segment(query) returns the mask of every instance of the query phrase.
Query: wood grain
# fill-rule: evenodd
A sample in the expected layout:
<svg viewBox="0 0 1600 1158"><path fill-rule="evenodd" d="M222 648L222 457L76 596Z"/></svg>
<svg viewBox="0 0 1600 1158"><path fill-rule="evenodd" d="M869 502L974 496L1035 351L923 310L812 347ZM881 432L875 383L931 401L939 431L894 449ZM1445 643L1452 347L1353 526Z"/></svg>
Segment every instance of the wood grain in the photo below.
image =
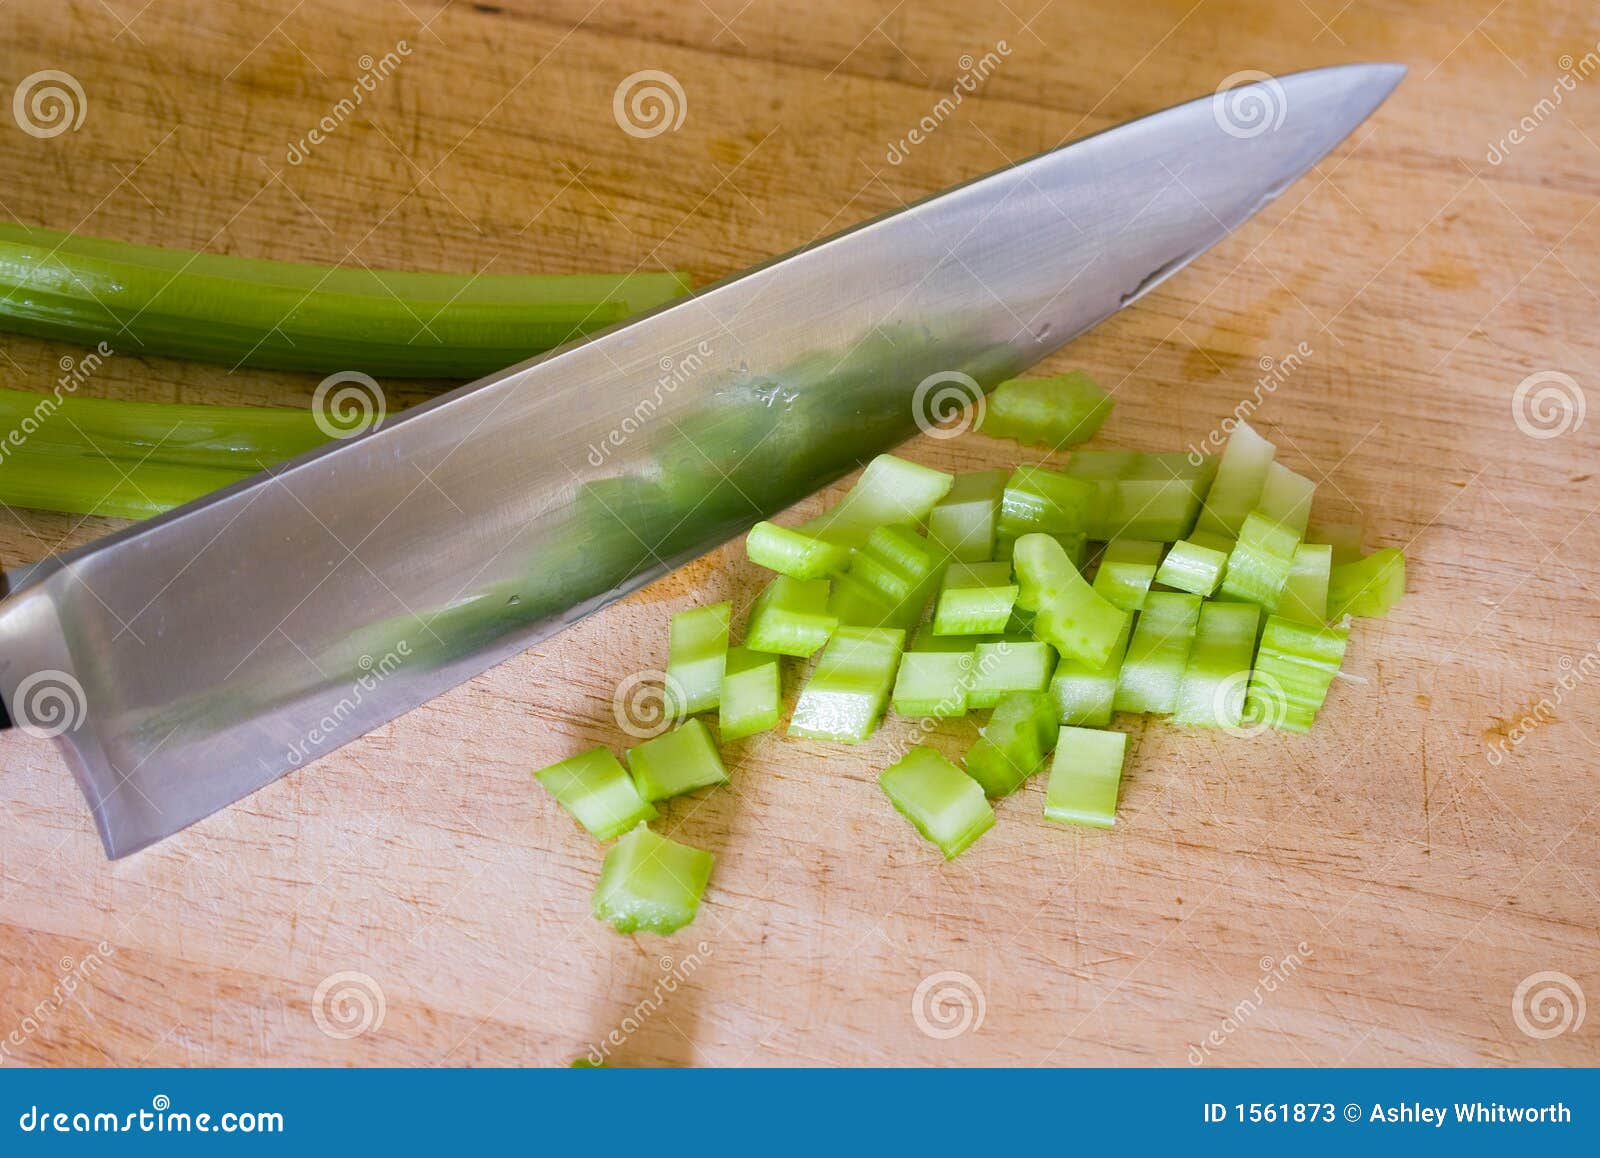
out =
<svg viewBox="0 0 1600 1158"><path fill-rule="evenodd" d="M389 1063L560 1064L601 1047L616 1064L1003 1063L1596 1063L1600 1015L1549 1039L1519 1029L1512 997L1525 977L1558 970L1600 1001L1600 695L1593 684L1600 627L1595 418L1539 439L1518 428L1512 394L1528 374L1558 370L1591 395L1600 387L1599 73L1580 77L1549 112L1538 108L1600 40L1590 5L1211 0L1124 4L855 0L506 0L493 4L11 0L0 11L0 82L61 68L81 82L88 108L80 130L38 139L0 115L1 214L94 235L278 258L451 270L686 269L707 280L1059 141L1215 88L1228 74L1366 59L1402 59L1412 75L1371 124L1241 233L1051 363L1086 368L1118 392L1101 444L1163 450L1202 440L1300 342L1312 351L1255 415L1291 465L1323 480L1319 516L1361 518L1370 544L1406 547L1413 590L1397 614L1355 628L1347 670L1314 737L1239 741L1135 722L1121 818L1112 834L1047 828L1037 783L1001 804L998 828L948 866L887 807L873 780L904 722L847 752L769 734L729 746L732 787L671 804L666 829L719 856L703 917L676 939L618 937L586 914L600 852L529 780L530 770L596 741L621 746L611 695L629 672L662 666L669 612L702 599L750 600L759 578L727 548L152 850L107 865L67 772L49 744L7 733L0 758L0 1059L46 1064ZM119 355L85 389L106 397L304 403L313 380ZM641 68L670 71L688 100L682 128L646 140L624 134L611 115L617 83ZM0 516L0 559L13 566L104 534L114 524L12 510ZM354 971L383 993L383 1020L354 1038L323 1032L312 1009L319 984ZM982 1022L950 1038L925 1033L912 1009L920 983L944 972L982 999ZM899 165L885 155L985 51L1011 50L986 83ZM285 154L399 40L412 52L300 165ZM1016 449L976 436L907 447L918 461L962 470L1012 462ZM3 384L44 390L69 348L6 337ZM1526 116L1534 127L1495 164L1488 151ZM934 740L956 753L974 730L964 722ZM388 383L397 405L427 395L419 384Z"/></svg>

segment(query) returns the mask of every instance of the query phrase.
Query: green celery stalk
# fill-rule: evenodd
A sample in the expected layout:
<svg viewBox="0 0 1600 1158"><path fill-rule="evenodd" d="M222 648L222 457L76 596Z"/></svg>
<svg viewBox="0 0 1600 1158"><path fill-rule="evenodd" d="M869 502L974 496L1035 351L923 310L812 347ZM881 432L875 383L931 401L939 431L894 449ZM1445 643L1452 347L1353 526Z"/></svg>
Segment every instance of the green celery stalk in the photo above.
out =
<svg viewBox="0 0 1600 1158"><path fill-rule="evenodd" d="M943 756L929 748L918 746L881 774L879 780L881 788L894 806L924 837L938 846L947 861L952 859L967 848L995 824L994 812L979 784Z"/></svg>
<svg viewBox="0 0 1600 1158"><path fill-rule="evenodd" d="M253 471L234 471L211 467L174 465L161 462L121 462L37 448L33 453L8 456L0 464L0 504L61 512L137 519L158 514L249 477Z"/></svg>
<svg viewBox="0 0 1600 1158"><path fill-rule="evenodd" d="M1328 597L1333 547L1327 544L1300 543L1295 552L1291 568L1276 612L1282 617L1320 626L1328 621Z"/></svg>
<svg viewBox="0 0 1600 1158"><path fill-rule="evenodd" d="M1131 619L1123 629L1108 661L1097 669L1074 659L1063 659L1057 666L1049 688L1059 723L1088 727L1106 727L1111 723L1117 687L1132 628Z"/></svg>
<svg viewBox="0 0 1600 1158"><path fill-rule="evenodd" d="M1274 461L1268 468L1257 509L1268 518L1293 530L1297 536L1303 538L1307 528L1315 487L1313 482Z"/></svg>
<svg viewBox="0 0 1600 1158"><path fill-rule="evenodd" d="M1239 420L1231 432L1196 524L1196 529L1231 539L1237 539L1247 515L1258 506L1275 454L1275 446L1259 435L1245 422Z"/></svg>
<svg viewBox="0 0 1600 1158"><path fill-rule="evenodd" d="M1209 597L1221 583L1229 557L1234 547L1233 541L1207 532L1196 530L1189 539L1172 544L1157 573L1155 582L1178 590Z"/></svg>
<svg viewBox="0 0 1600 1158"><path fill-rule="evenodd" d="M927 517L928 538L936 550L953 560L961 562L982 562L992 559L1001 500L1008 474L1001 470L957 474L950 490L934 507Z"/></svg>
<svg viewBox="0 0 1600 1158"><path fill-rule="evenodd" d="M608 922L621 933L644 931L667 935L693 921L714 864L713 854L659 836L642 823L620 839L606 854L592 901L593 917Z"/></svg>
<svg viewBox="0 0 1600 1158"><path fill-rule="evenodd" d="M775 655L754 651L745 647L730 647L727 652L719 705L719 735L725 742L772 729L779 721L782 709L780 664Z"/></svg>
<svg viewBox="0 0 1600 1158"><path fill-rule="evenodd" d="M1114 703L1115 711L1131 712L1172 713L1176 707L1180 686L1195 636L1201 609L1201 597L1179 592L1152 592L1139 616L1121 668Z"/></svg>
<svg viewBox="0 0 1600 1158"><path fill-rule="evenodd" d="M996 706L990 720L964 758L965 769L991 799L1001 797L1015 790L1039 768L1058 740L1058 724L1054 706L1048 694L1036 692L1020 692L1006 695Z"/></svg>
<svg viewBox="0 0 1600 1158"><path fill-rule="evenodd" d="M1142 608L1161 561L1164 549L1162 542L1131 539L1117 539L1108 543L1104 551L1092 587L1107 601L1126 611L1136 611Z"/></svg>
<svg viewBox="0 0 1600 1158"><path fill-rule="evenodd" d="M1126 748L1126 735L1120 732L1064 726L1060 730L1046 793L1044 812L1046 819L1060 823L1074 823L1105 827L1114 826L1121 772Z"/></svg>
<svg viewBox="0 0 1600 1158"><path fill-rule="evenodd" d="M951 475L886 454L872 459L855 485L835 507L802 526L799 530L835 543L855 547L865 543L873 531L880 527L897 524L922 524L935 505L952 489L955 478Z"/></svg>
<svg viewBox="0 0 1600 1158"><path fill-rule="evenodd" d="M675 613L671 618L668 662L666 676L669 689L678 699L677 706L682 713L690 714L715 708L719 705L728 646L731 602L723 602Z"/></svg>
<svg viewBox="0 0 1600 1158"><path fill-rule="evenodd" d="M809 580L824 579L845 569L850 560L849 548L763 520L752 527L745 540L747 554L751 562L796 579Z"/></svg>
<svg viewBox="0 0 1600 1158"><path fill-rule="evenodd" d="M1385 615L1403 596L1405 588L1405 560L1402 552L1393 548L1384 548L1362 559L1333 567L1330 575L1328 593L1328 611L1330 619L1338 619L1346 615L1377 617Z"/></svg>
<svg viewBox="0 0 1600 1158"><path fill-rule="evenodd" d="M727 783L729 778L706 726L699 718L693 718L677 728L642 743L627 752L628 766L641 795L653 803L713 785Z"/></svg>
<svg viewBox="0 0 1600 1158"><path fill-rule="evenodd" d="M1011 582L1011 567L1002 561L970 564L952 563L948 567L935 609L932 632L937 635L978 635L1004 632L1010 619L1019 588Z"/></svg>
<svg viewBox="0 0 1600 1158"><path fill-rule="evenodd" d="M1065 657L1070 657L1096 668L1105 666L1128 618L1128 613L1106 601L1085 582L1059 543L1047 535L1029 534L1016 540L1013 563L1019 586L1018 605L1035 613L1035 633Z"/></svg>
<svg viewBox="0 0 1600 1158"><path fill-rule="evenodd" d="M1178 692L1174 718L1180 724L1237 728L1242 721L1261 611L1254 603L1207 602L1201 607L1195 636Z"/></svg>
<svg viewBox="0 0 1600 1158"><path fill-rule="evenodd" d="M1241 528L1239 538L1229 556L1221 587L1221 594L1226 598L1257 603L1269 612L1276 610L1293 567L1296 551L1299 545L1299 534L1293 528L1275 520L1259 510L1248 515Z"/></svg>
<svg viewBox="0 0 1600 1158"><path fill-rule="evenodd" d="M1085 531L1091 520L1098 492L1094 484L1039 466L1024 465L1017 468L1010 477L1003 492L997 530L997 538L1014 540L1025 534L1036 532L1059 534Z"/></svg>
<svg viewBox="0 0 1600 1158"><path fill-rule="evenodd" d="M1345 630L1297 623L1275 615L1268 617L1260 641L1246 699L1246 718L1300 734L1309 731L1341 664L1349 634Z"/></svg>
<svg viewBox="0 0 1600 1158"><path fill-rule="evenodd" d="M870 737L883 713L892 686L904 644L905 632L897 628L869 628L841 626L834 632L796 704L788 734L853 744Z"/></svg>
<svg viewBox="0 0 1600 1158"><path fill-rule="evenodd" d="M325 372L355 369L369 374L470 379L505 367L680 296L690 288L686 275L675 273L546 276L424 273L324 267L173 250L85 238L30 226L0 225L0 329L87 345L105 341L125 353L153 354L264 368Z"/></svg>
<svg viewBox="0 0 1600 1158"><path fill-rule="evenodd" d="M1056 653L1049 644L1023 636L1006 635L997 640L971 636L959 638L975 641L970 685L967 696L968 706L973 709L993 709L1006 695L1023 692L1039 692L1047 690L1056 662Z"/></svg>
<svg viewBox="0 0 1600 1158"><path fill-rule="evenodd" d="M575 819L599 841L608 841L657 816L657 810L643 798L623 767L609 749L597 747L537 771L535 777Z"/></svg>
<svg viewBox="0 0 1600 1158"><path fill-rule="evenodd" d="M987 435L1054 450L1086 441L1094 435L1113 408L1113 400L1082 371L1074 371L1059 376L1015 379L1001 382L987 398L979 430Z"/></svg>
<svg viewBox="0 0 1600 1158"><path fill-rule="evenodd" d="M894 710L901 715L943 718L964 716L967 711L974 659L973 643L969 640L960 640L966 648L934 649L918 646L906 651L901 659L891 699Z"/></svg>
<svg viewBox="0 0 1600 1158"><path fill-rule="evenodd" d="M745 646L754 651L809 657L825 644L838 625L838 618L828 611L829 584L827 580L802 580L780 575L766 587L753 605L746 627Z"/></svg>
<svg viewBox="0 0 1600 1158"><path fill-rule="evenodd" d="M891 626L909 629L921 621L925 606L939 579L938 552L908 526L886 526L876 528L855 552L848 571L835 580L829 607L843 625L868 627Z"/></svg>

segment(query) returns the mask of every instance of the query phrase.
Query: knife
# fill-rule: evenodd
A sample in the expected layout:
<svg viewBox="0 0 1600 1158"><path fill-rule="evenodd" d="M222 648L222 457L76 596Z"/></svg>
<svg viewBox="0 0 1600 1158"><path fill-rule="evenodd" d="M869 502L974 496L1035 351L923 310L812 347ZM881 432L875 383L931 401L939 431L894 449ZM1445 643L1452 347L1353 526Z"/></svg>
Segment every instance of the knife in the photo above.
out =
<svg viewBox="0 0 1600 1158"><path fill-rule="evenodd" d="M448 393L380 425L69 553L7 572L0 610L0 693L10 724L56 740L83 791L109 858L121 857L175 832L500 662L816 490L917 431L912 396L930 376L966 375L984 389L1015 375L1160 283L1271 201L1359 125L1400 82L1403 66L1362 63L1263 79L1142 118L966 183L709 286L678 302Z"/></svg>

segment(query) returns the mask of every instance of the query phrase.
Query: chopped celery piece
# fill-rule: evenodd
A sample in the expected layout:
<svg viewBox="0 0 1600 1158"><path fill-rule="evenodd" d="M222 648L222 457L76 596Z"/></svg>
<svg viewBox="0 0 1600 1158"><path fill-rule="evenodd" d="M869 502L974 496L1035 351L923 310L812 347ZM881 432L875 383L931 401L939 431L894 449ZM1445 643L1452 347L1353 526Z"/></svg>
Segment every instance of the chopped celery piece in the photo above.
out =
<svg viewBox="0 0 1600 1158"><path fill-rule="evenodd" d="M604 747L597 747L537 771L535 777L573 817L598 840L607 841L657 816L657 810L643 798L623 767L610 750Z"/></svg>
<svg viewBox="0 0 1600 1158"><path fill-rule="evenodd" d="M1094 435L1112 410L1113 400L1082 371L1074 371L1059 376L1013 379L1000 383L988 397L979 429L982 433L1028 445L1042 446L1052 450L1086 441Z"/></svg>
<svg viewBox="0 0 1600 1158"><path fill-rule="evenodd" d="M1004 632L1010 619L1018 591L1017 586L1011 583L1011 569L1007 561L969 564L954 562L947 570L935 610L933 632L939 635L976 635Z"/></svg>
<svg viewBox="0 0 1600 1158"><path fill-rule="evenodd" d="M1280 616L1309 624L1321 625L1328 621L1328 596L1332 554L1332 545L1301 543L1295 551L1291 568L1277 611Z"/></svg>
<svg viewBox="0 0 1600 1158"><path fill-rule="evenodd" d="M913 648L902 656L892 694L894 711L903 715L942 718L966 715L974 659L972 641L967 639L964 650L928 650Z"/></svg>
<svg viewBox="0 0 1600 1158"><path fill-rule="evenodd" d="M1156 575L1156 582L1183 591L1204 596L1212 595L1221 582L1233 544L1231 540L1206 532L1196 530L1187 540L1173 543Z"/></svg>
<svg viewBox="0 0 1600 1158"><path fill-rule="evenodd" d="M1088 557L1088 536L1084 531L1054 534L1049 536L1061 544L1074 566L1081 571ZM1009 561L1013 559L1016 535L997 536L995 552L995 559L1001 561Z"/></svg>
<svg viewBox="0 0 1600 1158"><path fill-rule="evenodd" d="M1050 685L1050 693L1056 710L1059 723L1090 727L1106 727L1111 722L1117 685L1131 631L1131 620L1123 629L1107 663L1096 669L1076 660L1064 659L1058 664Z"/></svg>
<svg viewBox="0 0 1600 1158"><path fill-rule="evenodd" d="M1328 610L1330 619L1338 619L1347 614L1365 617L1382 616L1395 605L1405 592L1405 562L1403 552L1393 548L1383 548L1363 559L1333 567L1329 579Z"/></svg>
<svg viewBox="0 0 1600 1158"><path fill-rule="evenodd" d="M872 459L855 485L835 507L804 525L801 530L807 534L818 535L832 542L852 546L863 544L875 529L890 524L920 524L952 487L954 480L952 475L885 454Z"/></svg>
<svg viewBox="0 0 1600 1158"><path fill-rule="evenodd" d="M670 692L678 698L678 709L685 713L695 713L717 707L720 700L724 667L728 644L731 602L723 602L676 613L671 617L669 651L666 676Z"/></svg>
<svg viewBox="0 0 1600 1158"><path fill-rule="evenodd" d="M1045 535L1029 534L1016 540L1013 563L1019 586L1018 605L1035 613L1035 633L1062 654L1096 668L1105 666L1130 614L1108 602L1085 582L1058 541Z"/></svg>
<svg viewBox="0 0 1600 1158"><path fill-rule="evenodd" d="M1101 481L1116 481L1126 477L1134 470L1141 456L1139 452L1118 450L1079 450L1073 452L1063 473L1083 479Z"/></svg>
<svg viewBox="0 0 1600 1158"><path fill-rule="evenodd" d="M1161 542L1130 539L1119 539L1107 543L1092 587L1109 602L1127 611L1141 610L1162 558L1163 546Z"/></svg>
<svg viewBox="0 0 1600 1158"><path fill-rule="evenodd" d="M995 815L981 786L972 778L936 751L919 745L882 773L879 780L880 786L896 809L911 822L922 836L937 845L947 860L952 859L967 848L995 824Z"/></svg>
<svg viewBox="0 0 1600 1158"><path fill-rule="evenodd" d="M1115 711L1132 712L1172 713L1176 707L1179 690L1194 639L1201 608L1201 597L1192 594L1176 592L1152 592L1139 616L1121 668L1114 703Z"/></svg>
<svg viewBox="0 0 1600 1158"><path fill-rule="evenodd" d="M835 581L830 609L844 625L869 627L890 626L908 628L921 621L923 610L938 579L936 550L910 527L886 526L875 529L853 557L849 570Z"/></svg>
<svg viewBox="0 0 1600 1158"><path fill-rule="evenodd" d="M1257 603L1269 612L1277 608L1292 568L1300 536L1293 528L1277 522L1259 510L1251 512L1242 525L1239 539L1229 556L1221 587L1221 595L1227 598Z"/></svg>
<svg viewBox="0 0 1600 1158"><path fill-rule="evenodd" d="M1206 602L1201 608L1195 638L1180 684L1174 718L1180 724L1237 728L1241 724L1261 610L1251 603Z"/></svg>
<svg viewBox="0 0 1600 1158"><path fill-rule="evenodd" d="M1268 468L1257 510L1269 518L1295 531L1296 535L1303 538L1307 527L1315 486L1313 482L1274 461Z"/></svg>
<svg viewBox="0 0 1600 1158"><path fill-rule="evenodd" d="M829 641L796 704L788 734L855 744L871 735L883 713L893 683L906 636L902 629L840 626Z"/></svg>
<svg viewBox="0 0 1600 1158"><path fill-rule="evenodd" d="M1308 732L1343 659L1348 636L1345 630L1297 623L1275 615L1268 617L1262 635L1246 699L1245 715L1248 720L1299 733Z"/></svg>
<svg viewBox="0 0 1600 1158"><path fill-rule="evenodd" d="M693 718L677 728L640 744L627 752L628 766L642 796L653 802L673 797L705 787L728 782L728 776L706 726L699 718Z"/></svg>
<svg viewBox="0 0 1600 1158"><path fill-rule="evenodd" d="M825 644L838 625L838 617L828 612L829 584L827 580L799 580L780 574L760 595L753 606L746 628L745 646L755 651L809 657Z"/></svg>
<svg viewBox="0 0 1600 1158"><path fill-rule="evenodd" d="M1056 743L1059 728L1054 707L1049 695L1036 692L1020 692L1006 695L996 706L989 722L964 758L967 773L980 785L988 797L997 798L1011 793L1039 768Z"/></svg>
<svg viewBox="0 0 1600 1158"><path fill-rule="evenodd" d="M827 606L829 612L841 626L867 627L898 626L893 622L897 616L898 605L888 600L880 591L864 580L847 573L834 578Z"/></svg>
<svg viewBox="0 0 1600 1158"><path fill-rule="evenodd" d="M1332 562L1334 566L1356 561L1362 557L1363 530L1360 524L1344 523L1320 523L1311 527L1305 536L1308 542L1332 545Z"/></svg>
<svg viewBox="0 0 1600 1158"><path fill-rule="evenodd" d="M719 719L719 735L724 742L769 730L777 724L781 715L781 675L779 662L773 654L754 651L745 647L733 647L728 650L722 684Z"/></svg>
<svg viewBox="0 0 1600 1158"><path fill-rule="evenodd" d="M1197 522L1196 529L1229 538L1237 538L1247 515L1257 507L1275 454L1275 446L1259 435L1245 422L1239 420L1231 432Z"/></svg>
<svg viewBox="0 0 1600 1158"><path fill-rule="evenodd" d="M997 531L998 537L1014 539L1024 534L1038 532L1057 534L1085 531L1091 520L1098 491L1094 484L1039 466L1020 466L1011 474L1003 492Z"/></svg>
<svg viewBox="0 0 1600 1158"><path fill-rule="evenodd" d="M845 569L849 562L850 548L764 521L752 527L746 539L747 554L751 562L797 579L813 580L826 578Z"/></svg>
<svg viewBox="0 0 1600 1158"><path fill-rule="evenodd" d="M1081 451L1073 454L1063 473L1092 483L1098 490L1087 532L1090 538L1100 540L1125 538L1171 542L1186 537L1192 530L1215 471L1215 460L1204 455L1197 464L1185 453L1142 454L1133 452Z"/></svg>
<svg viewBox="0 0 1600 1158"><path fill-rule="evenodd" d="M1046 643L1020 636L1005 636L996 641L983 640L975 644L967 699L970 709L994 708L1004 696L1012 693L1043 691L1047 689L1056 661L1055 651Z"/></svg>
<svg viewBox="0 0 1600 1158"><path fill-rule="evenodd" d="M1008 474L1004 470L957 474L952 488L928 515L927 524L929 542L944 556L960 562L979 562L992 560L1001 499Z"/></svg>
<svg viewBox="0 0 1600 1158"><path fill-rule="evenodd" d="M1063 725L1060 730L1047 788L1044 809L1046 820L1109 827L1114 825L1126 740L1125 733Z"/></svg>
<svg viewBox="0 0 1600 1158"><path fill-rule="evenodd" d="M618 841L606 854L592 902L592 914L625 934L640 931L669 934L693 921L713 866L714 855L656 834L642 823Z"/></svg>

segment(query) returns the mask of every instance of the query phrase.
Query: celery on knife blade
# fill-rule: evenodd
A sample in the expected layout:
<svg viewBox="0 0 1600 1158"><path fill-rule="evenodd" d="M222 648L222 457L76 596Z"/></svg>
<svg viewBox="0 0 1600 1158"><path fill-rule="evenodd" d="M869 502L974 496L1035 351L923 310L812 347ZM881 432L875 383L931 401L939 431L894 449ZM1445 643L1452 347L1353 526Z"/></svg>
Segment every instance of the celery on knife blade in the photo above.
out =
<svg viewBox="0 0 1600 1158"><path fill-rule="evenodd" d="M615 843L606 855L592 901L592 914L624 933L642 931L668 935L694 920L714 863L713 854L661 837L642 823Z"/></svg>

